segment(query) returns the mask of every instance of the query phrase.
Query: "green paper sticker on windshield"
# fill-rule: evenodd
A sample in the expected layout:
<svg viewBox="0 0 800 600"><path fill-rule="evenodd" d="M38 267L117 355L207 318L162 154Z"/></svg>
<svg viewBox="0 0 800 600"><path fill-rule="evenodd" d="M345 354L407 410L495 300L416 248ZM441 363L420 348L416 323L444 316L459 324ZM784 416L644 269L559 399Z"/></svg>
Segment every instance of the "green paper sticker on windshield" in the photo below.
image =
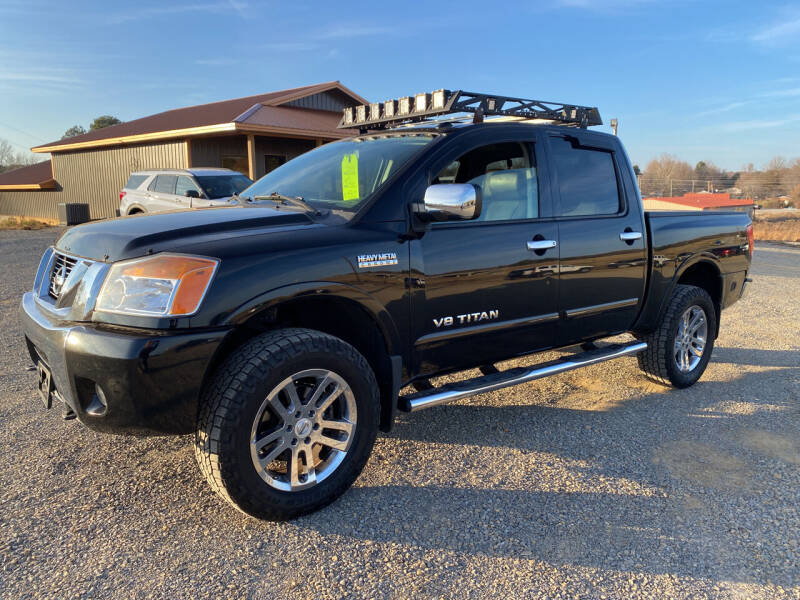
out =
<svg viewBox="0 0 800 600"><path fill-rule="evenodd" d="M341 164L343 201L348 202L359 201L359 195L358 158L358 151L353 153L344 155Z"/></svg>

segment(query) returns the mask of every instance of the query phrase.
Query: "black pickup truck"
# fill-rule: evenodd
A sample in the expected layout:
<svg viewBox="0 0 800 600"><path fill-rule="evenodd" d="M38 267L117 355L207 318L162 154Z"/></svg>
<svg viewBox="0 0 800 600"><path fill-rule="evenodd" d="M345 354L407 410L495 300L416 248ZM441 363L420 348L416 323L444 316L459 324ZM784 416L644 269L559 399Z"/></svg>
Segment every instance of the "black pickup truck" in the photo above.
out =
<svg viewBox="0 0 800 600"><path fill-rule="evenodd" d="M378 431L390 430L396 411L413 411L634 353L645 375L678 388L692 385L705 372L719 329L721 311L742 296L753 250L752 226L746 213L644 212L630 162L617 137L587 129L601 122L597 109L442 90L429 94L346 110L340 126L353 128L352 138L319 147L279 167L242 192L238 206L123 218L71 228L43 255L32 290L22 298L21 313L28 350L39 374L39 392L46 406L63 402L63 414L99 431L195 435L196 458L211 486L235 507L259 518L284 519L312 511L334 500L352 484L366 463ZM500 371L498 361L558 348L572 350L558 360ZM478 368L481 375L436 388L431 377ZM623 343L594 342L627 331L635 338Z"/></svg>

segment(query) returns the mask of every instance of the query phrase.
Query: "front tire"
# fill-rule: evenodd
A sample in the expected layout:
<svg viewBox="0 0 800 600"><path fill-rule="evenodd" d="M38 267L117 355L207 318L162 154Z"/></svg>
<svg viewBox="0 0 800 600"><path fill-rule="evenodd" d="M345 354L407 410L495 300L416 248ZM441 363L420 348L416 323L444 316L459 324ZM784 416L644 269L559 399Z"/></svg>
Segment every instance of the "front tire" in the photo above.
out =
<svg viewBox="0 0 800 600"><path fill-rule="evenodd" d="M649 345L646 350L638 354L638 363L641 370L650 378L660 383L678 388L685 388L694 384L703 375L712 354L716 329L716 309L708 293L701 288L688 285L676 285L658 329L640 338Z"/></svg>
<svg viewBox="0 0 800 600"><path fill-rule="evenodd" d="M359 475L367 461L377 434L380 408L378 386L369 364L354 348L339 338L308 329L285 329L262 334L235 350L217 370L202 396L195 438L195 453L199 466L212 488L234 507L254 517L272 520L285 520L316 510L330 503L347 490Z"/></svg>

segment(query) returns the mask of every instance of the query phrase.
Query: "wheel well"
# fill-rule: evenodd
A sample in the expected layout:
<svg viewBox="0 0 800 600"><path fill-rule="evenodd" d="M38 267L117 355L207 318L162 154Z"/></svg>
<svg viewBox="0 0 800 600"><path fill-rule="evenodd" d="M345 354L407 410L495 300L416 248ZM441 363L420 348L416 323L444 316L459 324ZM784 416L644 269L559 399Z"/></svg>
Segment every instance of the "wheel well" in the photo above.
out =
<svg viewBox="0 0 800 600"><path fill-rule="evenodd" d="M708 262L698 262L687 269L679 278L677 284L691 285L704 289L710 296L714 304L716 315L716 326L715 338L717 337L719 330L722 295L722 279L719 271L716 266Z"/></svg>
<svg viewBox="0 0 800 600"><path fill-rule="evenodd" d="M139 214L143 213L144 211L138 208L133 208L127 212L128 215Z"/></svg>
<svg viewBox="0 0 800 600"><path fill-rule="evenodd" d="M352 345L367 361L373 370L380 389L381 401L381 430L389 431L394 412L393 404L396 400L392 380L392 368L387 342L375 319L363 308L353 301L341 298L309 296L290 300L259 313L237 326L226 338L207 368L207 378L230 353L247 341L267 331L289 327L298 327L312 329L333 335Z"/></svg>

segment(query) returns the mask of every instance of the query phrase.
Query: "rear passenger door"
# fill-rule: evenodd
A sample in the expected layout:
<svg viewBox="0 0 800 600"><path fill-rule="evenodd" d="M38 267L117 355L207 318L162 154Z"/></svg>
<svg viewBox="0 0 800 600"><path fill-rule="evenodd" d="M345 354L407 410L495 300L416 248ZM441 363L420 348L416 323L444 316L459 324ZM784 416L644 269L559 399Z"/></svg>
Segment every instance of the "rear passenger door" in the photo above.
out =
<svg viewBox="0 0 800 600"><path fill-rule="evenodd" d="M178 176L172 175L160 174L155 177L148 188L148 204L147 209L151 212L158 212L190 207L189 199L176 196L176 187Z"/></svg>
<svg viewBox="0 0 800 600"><path fill-rule="evenodd" d="M560 259L559 274L559 308L563 317L559 325L558 344L563 345L625 331L633 324L644 296L645 275L647 256L643 214L631 181L627 159L619 150L615 141L585 132L548 136L548 161L553 183L554 214L559 224Z"/></svg>

